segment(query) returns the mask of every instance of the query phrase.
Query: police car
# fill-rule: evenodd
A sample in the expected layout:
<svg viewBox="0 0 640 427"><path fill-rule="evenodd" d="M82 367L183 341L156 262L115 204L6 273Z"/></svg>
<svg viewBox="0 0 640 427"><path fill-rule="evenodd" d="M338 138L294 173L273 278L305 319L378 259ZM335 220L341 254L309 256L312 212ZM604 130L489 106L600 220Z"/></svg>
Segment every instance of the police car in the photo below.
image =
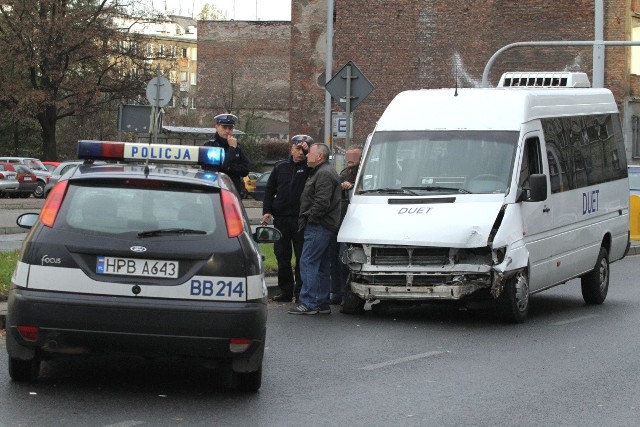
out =
<svg viewBox="0 0 640 427"><path fill-rule="evenodd" d="M78 156L88 162L69 174L52 189L40 214L24 214L18 218L18 225L32 229L25 241L12 278L8 304L6 345L9 356L9 374L14 381L31 381L37 379L42 360L73 354L129 354L156 357L192 358L231 371L234 385L241 390L254 391L260 389L267 317L267 291L258 243L273 242L280 238L279 230L261 226L252 234L248 219L230 177L214 170L224 159L224 151L216 147L177 146L114 142L78 141ZM123 164L92 165L95 159L127 162ZM209 170L181 166L198 164Z"/></svg>

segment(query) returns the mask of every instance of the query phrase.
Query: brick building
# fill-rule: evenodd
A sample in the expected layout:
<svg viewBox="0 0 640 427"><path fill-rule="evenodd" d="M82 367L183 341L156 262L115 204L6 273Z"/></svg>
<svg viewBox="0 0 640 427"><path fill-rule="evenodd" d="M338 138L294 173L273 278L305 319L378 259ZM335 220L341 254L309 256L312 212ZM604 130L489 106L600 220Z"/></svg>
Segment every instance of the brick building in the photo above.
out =
<svg viewBox="0 0 640 427"><path fill-rule="evenodd" d="M290 22L270 21L261 22L231 21L198 21L198 73L197 102L201 126L213 126L213 115L223 112L230 112L239 115L242 129L251 116L260 117L260 133L284 136L288 135L290 70Z"/></svg>
<svg viewBox="0 0 640 427"><path fill-rule="evenodd" d="M572 40L594 40L594 0L530 0L526 2L495 0L457 0L453 1L397 0L392 3L380 0L335 0L334 27L334 72L351 59L376 87L354 112L354 143L363 142L388 103L398 92L408 89L453 87L457 83L462 87L480 86L485 64L498 49L511 43L525 41ZM291 65L291 132L301 129L322 141L324 116L324 78L326 47L326 0L292 0ZM566 70L586 72L592 81L593 47L522 48L511 49L497 59L490 74L490 83L495 86L504 71L553 71ZM606 47L605 52L605 87L612 89L623 114L630 156L638 149L633 147L633 123L639 123L640 76L630 75L629 66L632 48L627 47ZM605 1L604 40L629 40L640 16L640 0L626 1ZM332 110L342 111L335 102Z"/></svg>

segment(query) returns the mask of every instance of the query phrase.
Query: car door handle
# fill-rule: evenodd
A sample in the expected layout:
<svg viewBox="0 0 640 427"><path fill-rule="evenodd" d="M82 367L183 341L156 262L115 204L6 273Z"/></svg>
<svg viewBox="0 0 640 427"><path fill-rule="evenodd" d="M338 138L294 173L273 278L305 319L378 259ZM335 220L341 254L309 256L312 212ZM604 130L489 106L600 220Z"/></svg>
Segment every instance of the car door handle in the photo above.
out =
<svg viewBox="0 0 640 427"><path fill-rule="evenodd" d="M543 213L546 213L550 212L550 208L546 206L543 208Z"/></svg>

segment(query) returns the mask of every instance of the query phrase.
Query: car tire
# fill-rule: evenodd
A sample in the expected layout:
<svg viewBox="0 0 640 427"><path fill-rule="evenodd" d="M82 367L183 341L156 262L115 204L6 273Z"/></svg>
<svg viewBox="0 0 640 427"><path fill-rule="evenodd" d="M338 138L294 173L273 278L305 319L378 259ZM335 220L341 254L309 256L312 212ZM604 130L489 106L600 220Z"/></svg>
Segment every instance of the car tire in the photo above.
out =
<svg viewBox="0 0 640 427"><path fill-rule="evenodd" d="M9 374L12 380L18 382L31 382L38 379L40 368L40 360L37 358L26 360L16 359L9 356L8 368L9 366Z"/></svg>
<svg viewBox="0 0 640 427"><path fill-rule="evenodd" d="M233 376L236 389L243 392L256 392L260 389L262 381L262 365L257 371L251 372L233 372Z"/></svg>
<svg viewBox="0 0 640 427"><path fill-rule="evenodd" d="M502 321L509 323L523 323L527 317L529 309L529 292L528 279L526 271L520 271L514 276L508 279L504 284L503 290L497 301L499 315Z"/></svg>
<svg viewBox="0 0 640 427"><path fill-rule="evenodd" d="M44 192L45 184L39 181L36 187L33 192L33 196L38 199L44 198Z"/></svg>
<svg viewBox="0 0 640 427"><path fill-rule="evenodd" d="M602 304L605 300L608 292L609 282L609 264L608 253L606 249L601 247L594 269L590 272L581 277L581 287L583 298L586 304L593 305L597 305Z"/></svg>
<svg viewBox="0 0 640 427"><path fill-rule="evenodd" d="M347 277L347 278L343 300L343 303L340 310L342 313L350 315L356 315L364 313L364 309L365 301L360 298L354 294L351 288L351 273Z"/></svg>

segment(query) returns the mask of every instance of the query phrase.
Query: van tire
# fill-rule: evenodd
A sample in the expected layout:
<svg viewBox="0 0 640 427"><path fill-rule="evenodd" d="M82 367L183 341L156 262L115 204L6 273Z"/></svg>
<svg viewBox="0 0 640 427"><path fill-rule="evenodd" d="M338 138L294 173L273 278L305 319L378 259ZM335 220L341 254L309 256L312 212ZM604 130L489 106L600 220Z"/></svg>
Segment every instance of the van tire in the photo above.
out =
<svg viewBox="0 0 640 427"><path fill-rule="evenodd" d="M40 361L37 357L29 360L23 360L10 357L8 365L10 378L14 381L19 382L31 382L36 381L39 375L40 367Z"/></svg>
<svg viewBox="0 0 640 427"><path fill-rule="evenodd" d="M514 276L506 280L501 294L497 301L498 309L501 320L508 323L523 323L527 317L529 309L529 290L528 279L526 271L520 271Z"/></svg>
<svg viewBox="0 0 640 427"><path fill-rule="evenodd" d="M351 273L347 277L343 302L340 312L346 314L351 315L355 315L364 313L364 309L365 301L360 298L353 293L351 287Z"/></svg>
<svg viewBox="0 0 640 427"><path fill-rule="evenodd" d="M583 298L586 304L593 305L597 305L602 304L605 300L608 292L610 271L609 266L608 252L605 248L601 247L596 264L593 270L581 277L581 287Z"/></svg>
<svg viewBox="0 0 640 427"><path fill-rule="evenodd" d="M238 391L245 392L256 392L260 389L262 381L262 367L256 371L250 372L233 372L235 386Z"/></svg>

